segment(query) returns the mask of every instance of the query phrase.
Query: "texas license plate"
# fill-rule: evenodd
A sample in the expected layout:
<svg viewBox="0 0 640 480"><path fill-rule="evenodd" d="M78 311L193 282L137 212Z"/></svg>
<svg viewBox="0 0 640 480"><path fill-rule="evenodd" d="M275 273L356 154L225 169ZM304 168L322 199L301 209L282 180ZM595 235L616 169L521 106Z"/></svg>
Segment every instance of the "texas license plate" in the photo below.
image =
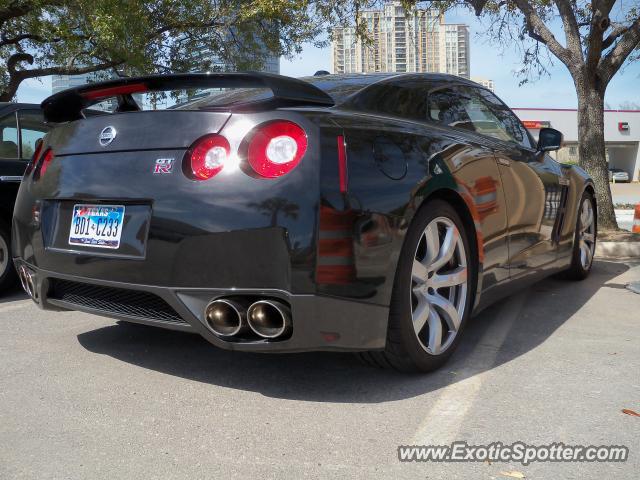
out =
<svg viewBox="0 0 640 480"><path fill-rule="evenodd" d="M69 244L93 247L115 249L119 249L124 217L125 206L123 206L80 204L74 205L69 237Z"/></svg>

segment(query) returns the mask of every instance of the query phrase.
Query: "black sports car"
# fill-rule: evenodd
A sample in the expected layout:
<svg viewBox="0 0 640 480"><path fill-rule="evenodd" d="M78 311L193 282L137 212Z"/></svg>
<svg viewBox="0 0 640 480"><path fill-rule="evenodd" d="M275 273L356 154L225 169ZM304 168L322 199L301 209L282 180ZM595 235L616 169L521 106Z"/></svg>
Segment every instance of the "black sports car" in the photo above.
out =
<svg viewBox="0 0 640 480"><path fill-rule="evenodd" d="M518 288L557 272L579 280L590 272L596 239L594 184L581 168L556 163L546 152L560 148L562 137L557 130L542 129L537 144L512 111L487 89L462 78L437 74L335 75L299 79L254 73L133 77L80 87L52 95L41 104L48 120L59 124L46 136L23 181L14 213L14 258L26 291L41 308L78 310L125 320L198 333L218 347L246 351L353 350L373 364L423 372L438 367L452 354L469 316ZM135 97L140 93L173 90L189 92L209 88L209 94L162 111L141 111ZM115 114L85 117L83 109L111 97L118 100Z"/></svg>
<svg viewBox="0 0 640 480"><path fill-rule="evenodd" d="M24 171L35 150L37 143L50 128L45 124L43 114L38 104L0 102L0 293L16 284L17 278L11 258L10 242L11 238L11 227L13 209L19 186Z"/></svg>

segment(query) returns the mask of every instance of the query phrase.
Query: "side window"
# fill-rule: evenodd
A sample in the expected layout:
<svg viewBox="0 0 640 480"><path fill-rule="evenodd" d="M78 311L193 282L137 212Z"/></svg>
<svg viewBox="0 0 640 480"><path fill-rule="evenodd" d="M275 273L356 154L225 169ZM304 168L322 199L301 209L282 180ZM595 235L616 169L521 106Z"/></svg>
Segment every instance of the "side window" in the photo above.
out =
<svg viewBox="0 0 640 480"><path fill-rule="evenodd" d="M501 123L502 127L512 140L528 148L532 148L531 138L519 119L511 112L507 106L488 90L477 88L475 92L498 120Z"/></svg>
<svg viewBox="0 0 640 480"><path fill-rule="evenodd" d="M472 131L504 141L516 142L526 147L531 146L528 134L517 118L513 115L505 105L497 99L485 96L486 91L482 89L454 87L448 87L430 92L428 98L428 116L431 120L454 127Z"/></svg>
<svg viewBox="0 0 640 480"><path fill-rule="evenodd" d="M0 118L0 159L18 159L18 133L15 113L12 113Z"/></svg>
<svg viewBox="0 0 640 480"><path fill-rule="evenodd" d="M21 137L21 155L22 159L30 159L35 151L36 142L46 134L49 128L44 122L44 118L43 113L39 110L21 110L18 115Z"/></svg>
<svg viewBox="0 0 640 480"><path fill-rule="evenodd" d="M519 141L511 135L511 133L502 121L489 107L480 97L472 92L470 100L467 106L467 110L474 127L477 132L503 141Z"/></svg>
<svg viewBox="0 0 640 480"><path fill-rule="evenodd" d="M424 121L425 115L425 102L426 88L415 88L411 85L388 83L373 85L364 91L354 100L353 105L357 109L365 111L376 112L408 119Z"/></svg>
<svg viewBox="0 0 640 480"><path fill-rule="evenodd" d="M475 129L468 111L468 107L471 99L469 96L463 94L456 89L448 88L434 90L428 94L427 105L427 117L433 121L447 125L452 127L461 128L466 130L475 131Z"/></svg>

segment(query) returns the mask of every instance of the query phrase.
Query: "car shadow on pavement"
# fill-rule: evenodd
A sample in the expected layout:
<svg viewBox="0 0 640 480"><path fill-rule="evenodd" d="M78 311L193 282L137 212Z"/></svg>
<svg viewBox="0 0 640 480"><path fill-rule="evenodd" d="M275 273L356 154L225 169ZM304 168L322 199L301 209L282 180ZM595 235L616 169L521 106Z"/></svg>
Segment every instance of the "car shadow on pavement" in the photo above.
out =
<svg viewBox="0 0 640 480"><path fill-rule="evenodd" d="M15 285L17 286L12 287L5 291L0 294L0 304L2 304L29 299L29 297L19 285Z"/></svg>
<svg viewBox="0 0 640 480"><path fill-rule="evenodd" d="M89 351L105 355L140 367L199 382L261 393L269 397L321 402L378 403L414 397L476 375L523 355L544 342L607 282L630 269L626 264L603 261L598 261L594 266L592 275L583 282L572 282L551 278L535 284L522 295L522 309L516 312L505 326L504 340L495 346L484 335L501 317L501 303L492 306L470 321L458 349L449 362L440 370L427 375L402 374L394 371L380 370L360 364L353 354L346 353L258 354L226 351L214 347L197 335L123 323L94 330L78 335L79 343ZM488 362L477 361L482 357L483 349L490 353Z"/></svg>

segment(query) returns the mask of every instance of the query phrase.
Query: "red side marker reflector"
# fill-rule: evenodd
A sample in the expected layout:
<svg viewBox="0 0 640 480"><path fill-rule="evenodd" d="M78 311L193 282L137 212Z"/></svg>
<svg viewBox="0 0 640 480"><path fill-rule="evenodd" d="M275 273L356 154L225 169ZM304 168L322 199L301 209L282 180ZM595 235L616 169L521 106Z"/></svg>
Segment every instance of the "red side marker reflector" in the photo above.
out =
<svg viewBox="0 0 640 480"><path fill-rule="evenodd" d="M38 178L42 178L45 174L49 166L54 158L54 152L50 149L48 149L45 153L40 163Z"/></svg>
<svg viewBox="0 0 640 480"><path fill-rule="evenodd" d="M81 93L81 96L89 100L93 100L103 98L107 98L122 95L145 92L147 91L147 87L145 83L132 83L134 84L121 85L117 86L91 90Z"/></svg>
<svg viewBox="0 0 640 480"><path fill-rule="evenodd" d="M340 193L347 193L348 181L347 161L346 150L346 145L345 141L344 136L341 135L337 137L338 155L339 178L340 186Z"/></svg>
<svg viewBox="0 0 640 480"><path fill-rule="evenodd" d="M340 339L340 334L336 332L321 332L321 334L326 342L331 343L329 342L334 342Z"/></svg>

